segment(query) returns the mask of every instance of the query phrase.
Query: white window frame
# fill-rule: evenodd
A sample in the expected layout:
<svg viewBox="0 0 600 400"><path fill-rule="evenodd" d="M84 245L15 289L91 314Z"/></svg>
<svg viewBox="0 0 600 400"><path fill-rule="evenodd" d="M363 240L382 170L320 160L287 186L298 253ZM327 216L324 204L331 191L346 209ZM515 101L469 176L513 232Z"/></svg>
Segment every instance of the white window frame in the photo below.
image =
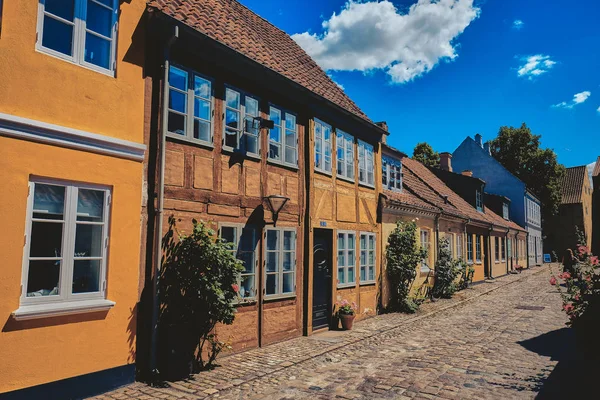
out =
<svg viewBox="0 0 600 400"><path fill-rule="evenodd" d="M509 220L509 207L507 203L503 203L503 216L505 220Z"/></svg>
<svg viewBox="0 0 600 400"><path fill-rule="evenodd" d="M74 21L69 21L45 11L45 0L38 0L38 15L36 41L36 50L58 58L110 76L115 76L116 64L116 54L118 23L119 1L113 0L111 37L107 37L87 29L87 0L72 0L74 4L74 13L73 17ZM73 30L71 55L64 54L58 51L43 46L44 20L44 16L54 19L66 25L71 25ZM106 40L110 40L111 45L109 65L108 69L99 66L85 61L85 41L86 33L97 36ZM90 0L102 7L107 8L109 7L95 0Z"/></svg>
<svg viewBox="0 0 600 400"><path fill-rule="evenodd" d="M337 287L340 288L355 287L356 285L357 245L357 235L355 231L348 231L338 230L336 238L337 253L336 258ZM344 248L340 249L338 245L340 235L344 237ZM354 244L353 249L349 249L349 235L352 235ZM341 281L339 272L340 268L344 270L344 282ZM339 253L343 251L344 265L340 265L340 260ZM348 253L351 251L355 252L352 260L350 260ZM354 272L351 276L348 272L349 268L353 269ZM348 277L352 277L352 281L349 281Z"/></svg>
<svg viewBox="0 0 600 400"><path fill-rule="evenodd" d="M476 234L475 237L475 260L478 264L482 263L482 245L481 241L482 235Z"/></svg>
<svg viewBox="0 0 600 400"><path fill-rule="evenodd" d="M375 283L376 279L376 273L377 255L376 251L377 245L376 243L377 237L375 233L367 232L360 232L360 238L359 243L362 243L362 237L365 237L366 248L364 249L361 247L359 250L359 262L360 284L363 285L371 284ZM373 246L371 249L368 242L371 237L373 240ZM373 274L373 279L369 279L369 273L372 268ZM366 279L362 280L362 273L363 269L365 271L365 275ZM373 255L373 263L370 263L370 256L371 252ZM363 257L362 259L363 250L365 253L365 263L363 263Z"/></svg>
<svg viewBox="0 0 600 400"><path fill-rule="evenodd" d="M449 233L448 235L447 233L448 244L448 248L450 253L451 259L455 259L455 247L454 249L455 236L453 233Z"/></svg>
<svg viewBox="0 0 600 400"><path fill-rule="evenodd" d="M246 131L246 117L252 117L257 125L258 121L253 118L260 117L260 99L256 96L250 94L234 87L226 84L224 91L223 107L222 148L223 150L231 152L242 152L249 157L260 158L261 152L260 127L252 127L256 130L256 134ZM226 120L227 110L229 109L239 113L239 123L241 124L241 128L235 129L227 127ZM227 91L232 91L238 94L239 98L239 109L235 109L227 105ZM243 142L247 136L255 136L257 143L257 152L255 153L247 150L247 146ZM257 115L248 115L246 111L246 104L248 98L257 103ZM227 130L236 131L236 147L233 147L226 144Z"/></svg>
<svg viewBox="0 0 600 400"><path fill-rule="evenodd" d="M296 114L278 106L271 104L269 106L269 118L271 119L272 112L274 110L280 113L280 125L273 125L280 128L280 143L271 139L271 130L269 130L268 139L269 146L267 150L268 161L297 168L298 164L298 139L297 118L297 114ZM293 146L288 145L286 142L286 133L293 131L286 126L289 117L293 117L294 125L293 123L294 129L293 130L294 135ZM271 144L279 147L280 151L280 159L273 158L271 157L270 148ZM286 149L293 149L294 160L287 160Z"/></svg>
<svg viewBox="0 0 600 400"><path fill-rule="evenodd" d="M500 238L496 236L494 236L494 251L495 261L496 263L500 262Z"/></svg>
<svg viewBox="0 0 600 400"><path fill-rule="evenodd" d="M467 238L466 242L467 246L467 261L470 265L474 263L475 251L473 235L471 234L467 234Z"/></svg>
<svg viewBox="0 0 600 400"><path fill-rule="evenodd" d="M386 156L382 156L382 184L384 189L390 190L398 192L402 192L402 162L399 160L392 157ZM391 187L391 177L395 175L395 179L394 180L395 184Z"/></svg>
<svg viewBox="0 0 600 400"><path fill-rule="evenodd" d="M179 65L173 64L168 68L175 68L187 73L187 91L182 91L181 89L171 86L169 80L169 98L165 100L165 105L168 109L167 116L167 120L171 113L182 115L185 119L185 130L183 135L175 132L168 131L168 120L167 123L167 136L175 138L198 143L212 147L214 138L214 80L211 78ZM174 110L169 107L171 90L184 94L186 98L186 113L184 114L177 110ZM196 96L194 88L194 81L196 76L211 83L209 100L200 96ZM194 123L196 119L210 124L209 137L208 141L194 137ZM209 102L210 106L209 117L211 119L207 120L195 116L195 99L197 98ZM170 76L170 72L166 76Z"/></svg>
<svg viewBox="0 0 600 400"><path fill-rule="evenodd" d="M295 297L296 293L297 250L297 233L295 228L266 228L263 236L264 244L263 277L264 281L263 292L265 299ZM274 250L269 250L267 246L267 237L269 231L277 231L279 236L278 239L278 249ZM268 252L278 252L278 263L276 271L272 272L267 271ZM268 275L275 275L277 278L276 293L272 294L267 294L266 292ZM283 278L284 274L291 274L294 286L294 290L291 292L282 292L283 288ZM293 239L293 249L289 250L284 250L284 232L291 232ZM291 253L292 264L291 271L284 271L283 268L284 253Z"/></svg>
<svg viewBox="0 0 600 400"><path fill-rule="evenodd" d="M501 261L504 262L506 261L506 238L504 237L502 238L501 239Z"/></svg>
<svg viewBox="0 0 600 400"><path fill-rule="evenodd" d="M333 148L332 145L332 141L333 131L331 125L327 124L320 120L316 119L314 121L314 142L315 140L314 149L314 160L315 170L323 173L328 175L332 175L332 152ZM326 161L326 148L328 145L330 150L329 161L329 168L327 168ZM324 129L326 127L329 131L329 140L325 140ZM320 142L321 146L321 152L317 152L317 142ZM320 155L320 163L317 162L317 155ZM320 128L320 137L317 136L318 128Z"/></svg>
<svg viewBox="0 0 600 400"><path fill-rule="evenodd" d="M483 196L482 191L478 190L476 190L476 208L478 211L483 212Z"/></svg>
<svg viewBox="0 0 600 400"><path fill-rule="evenodd" d="M420 271L423 272L428 272L432 269L429 265L429 258L431 254L431 233L429 229L421 228L419 236L421 248L427 250L427 256L421 260L421 264Z"/></svg>
<svg viewBox="0 0 600 400"><path fill-rule="evenodd" d="M456 237L456 251L457 255L456 259L462 260L464 256L463 253L463 235L461 234L457 234Z"/></svg>
<svg viewBox="0 0 600 400"><path fill-rule="evenodd" d="M234 247L230 250L238 260L242 261L238 254L243 251L240 247L241 240L244 229L250 229L253 235L252 240L258 246L258 239L261 232L254 226L250 226L242 224L228 223L219 223L219 238L223 241L222 232L222 228L231 228L235 229L235 238ZM237 281L238 286L241 291L242 285L242 278L245 276L254 276L254 296L242 297L238 301L255 301L257 297L258 285L258 273L257 275L259 258L257 256L257 250L256 248L252 251L253 255L252 255L254 267L254 273L248 273L242 272L238 274Z"/></svg>
<svg viewBox="0 0 600 400"><path fill-rule="evenodd" d="M358 140L358 160L359 170L358 175L359 183L366 186L370 187L374 187L375 177L374 147L370 144L361 140ZM361 172L363 173L364 179L361 179Z"/></svg>
<svg viewBox="0 0 600 400"><path fill-rule="evenodd" d="M351 135L339 129L336 129L336 169L337 177L354 182L355 178L354 146L354 137ZM340 148L342 151L342 156L340 159L339 152ZM340 162L342 167L342 173L339 172ZM351 157L348 159L348 150L350 150ZM348 175L349 168L351 172L351 176Z"/></svg>
<svg viewBox="0 0 600 400"><path fill-rule="evenodd" d="M29 182L29 192L27 204L26 234L22 270L22 285L20 302L21 306L55 304L67 304L90 300L99 300L106 299L107 277L107 259L109 239L108 233L110 226L111 189L105 186L77 183L54 179L35 178ZM44 184L65 187L65 197L64 201L62 243L61 247L62 253L60 257L54 257L61 262L59 281L59 295L27 297L27 289L29 268L32 225L34 221L57 223L57 220L45 220L33 217L34 194L36 184ZM102 240L102 252L101 256L87 258L100 259L99 292L80 293L76 294L72 293L73 268L75 259L82 260L75 257L75 240L77 224L86 225L103 225ZM78 189L87 189L105 192L103 208L103 223L81 221L77 221ZM52 259L53 257L36 257L33 259Z"/></svg>

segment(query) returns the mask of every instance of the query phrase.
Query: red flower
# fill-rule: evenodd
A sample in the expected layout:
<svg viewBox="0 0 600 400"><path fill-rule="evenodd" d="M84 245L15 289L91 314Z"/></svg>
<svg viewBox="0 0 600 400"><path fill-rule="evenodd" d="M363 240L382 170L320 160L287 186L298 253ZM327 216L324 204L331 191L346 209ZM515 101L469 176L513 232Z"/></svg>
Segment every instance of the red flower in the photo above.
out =
<svg viewBox="0 0 600 400"><path fill-rule="evenodd" d="M239 291L239 286L236 284L232 284L231 286L235 293L238 293Z"/></svg>
<svg viewBox="0 0 600 400"><path fill-rule="evenodd" d="M580 300L580 296L578 293L576 296L575 294L574 300L579 301Z"/></svg>
<svg viewBox="0 0 600 400"><path fill-rule="evenodd" d="M586 254L589 252L589 249L585 246L582 245L578 247L579 252L581 255Z"/></svg>
<svg viewBox="0 0 600 400"><path fill-rule="evenodd" d="M599 264L599 261L598 256L592 256L590 259L591 264L595 266Z"/></svg>
<svg viewBox="0 0 600 400"><path fill-rule="evenodd" d="M571 303L566 303L568 304L563 305L563 310L568 313L571 313L569 312L573 311L574 307Z"/></svg>
<svg viewBox="0 0 600 400"><path fill-rule="evenodd" d="M590 277L589 275L585 278L587 282L591 282L592 280L591 275Z"/></svg>
<svg viewBox="0 0 600 400"><path fill-rule="evenodd" d="M571 274L568 272L564 272L562 275L562 279L566 280L571 278Z"/></svg>
<svg viewBox="0 0 600 400"><path fill-rule="evenodd" d="M555 277L553 276L551 276L550 281L549 281L552 286L553 284L553 286L557 284L557 281Z"/></svg>

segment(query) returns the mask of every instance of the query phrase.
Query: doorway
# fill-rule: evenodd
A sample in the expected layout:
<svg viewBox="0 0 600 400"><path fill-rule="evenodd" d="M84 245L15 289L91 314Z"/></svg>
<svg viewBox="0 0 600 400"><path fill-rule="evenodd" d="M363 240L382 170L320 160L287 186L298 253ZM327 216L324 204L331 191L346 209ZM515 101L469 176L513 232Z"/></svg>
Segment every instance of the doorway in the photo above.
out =
<svg viewBox="0 0 600 400"><path fill-rule="evenodd" d="M332 245L332 231L320 229L314 229L313 254L313 282L312 305L312 331L330 326L331 317L332 263L331 251Z"/></svg>

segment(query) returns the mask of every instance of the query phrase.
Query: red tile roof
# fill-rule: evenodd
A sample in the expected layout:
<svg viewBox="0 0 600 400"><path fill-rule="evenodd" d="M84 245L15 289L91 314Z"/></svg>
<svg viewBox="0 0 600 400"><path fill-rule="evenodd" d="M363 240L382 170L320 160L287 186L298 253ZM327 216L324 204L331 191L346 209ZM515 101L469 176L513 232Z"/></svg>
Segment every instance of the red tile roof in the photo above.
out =
<svg viewBox="0 0 600 400"><path fill-rule="evenodd" d="M577 167L566 168L565 174L560 183L561 191L561 204L573 204L582 202L582 196L585 179L588 179L587 166L579 166Z"/></svg>
<svg viewBox="0 0 600 400"><path fill-rule="evenodd" d="M149 0L148 6L156 9L224 45L291 80L349 112L367 121L372 123L362 111L343 91L290 36L250 10L235 0Z"/></svg>

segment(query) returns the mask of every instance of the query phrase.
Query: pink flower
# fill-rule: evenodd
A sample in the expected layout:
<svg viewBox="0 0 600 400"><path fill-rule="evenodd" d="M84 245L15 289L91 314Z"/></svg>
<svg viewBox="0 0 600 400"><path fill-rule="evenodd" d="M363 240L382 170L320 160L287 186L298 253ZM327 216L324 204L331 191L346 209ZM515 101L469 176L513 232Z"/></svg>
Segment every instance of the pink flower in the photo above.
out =
<svg viewBox="0 0 600 400"><path fill-rule="evenodd" d="M550 281L549 281L552 286L553 284L553 286L557 284L557 281L555 277L553 276L551 276Z"/></svg>
<svg viewBox="0 0 600 400"><path fill-rule="evenodd" d="M587 254L589 251L589 249L585 246L582 245L578 247L579 253L582 255Z"/></svg>
<svg viewBox="0 0 600 400"><path fill-rule="evenodd" d="M352 307L353 309L357 309L358 307L356 303L354 302L352 302Z"/></svg>
<svg viewBox="0 0 600 400"><path fill-rule="evenodd" d="M239 291L239 286L236 284L232 284L231 286L235 293L238 293Z"/></svg>
<svg viewBox="0 0 600 400"><path fill-rule="evenodd" d="M574 299L575 301L579 301L580 299L580 295L578 294L576 295L575 295Z"/></svg>
<svg viewBox="0 0 600 400"><path fill-rule="evenodd" d="M562 279L566 280L571 278L571 274L568 272L564 272L562 275Z"/></svg>
<svg viewBox="0 0 600 400"><path fill-rule="evenodd" d="M591 264L595 266L599 264L599 261L598 256L592 256L590 259Z"/></svg>
<svg viewBox="0 0 600 400"><path fill-rule="evenodd" d="M569 312L573 311L574 307L571 303L566 303L568 304L563 305L563 310L568 313L571 313Z"/></svg>
<svg viewBox="0 0 600 400"><path fill-rule="evenodd" d="M587 275L589 276L586 276L585 280L588 282L591 282L592 280L591 276Z"/></svg>

